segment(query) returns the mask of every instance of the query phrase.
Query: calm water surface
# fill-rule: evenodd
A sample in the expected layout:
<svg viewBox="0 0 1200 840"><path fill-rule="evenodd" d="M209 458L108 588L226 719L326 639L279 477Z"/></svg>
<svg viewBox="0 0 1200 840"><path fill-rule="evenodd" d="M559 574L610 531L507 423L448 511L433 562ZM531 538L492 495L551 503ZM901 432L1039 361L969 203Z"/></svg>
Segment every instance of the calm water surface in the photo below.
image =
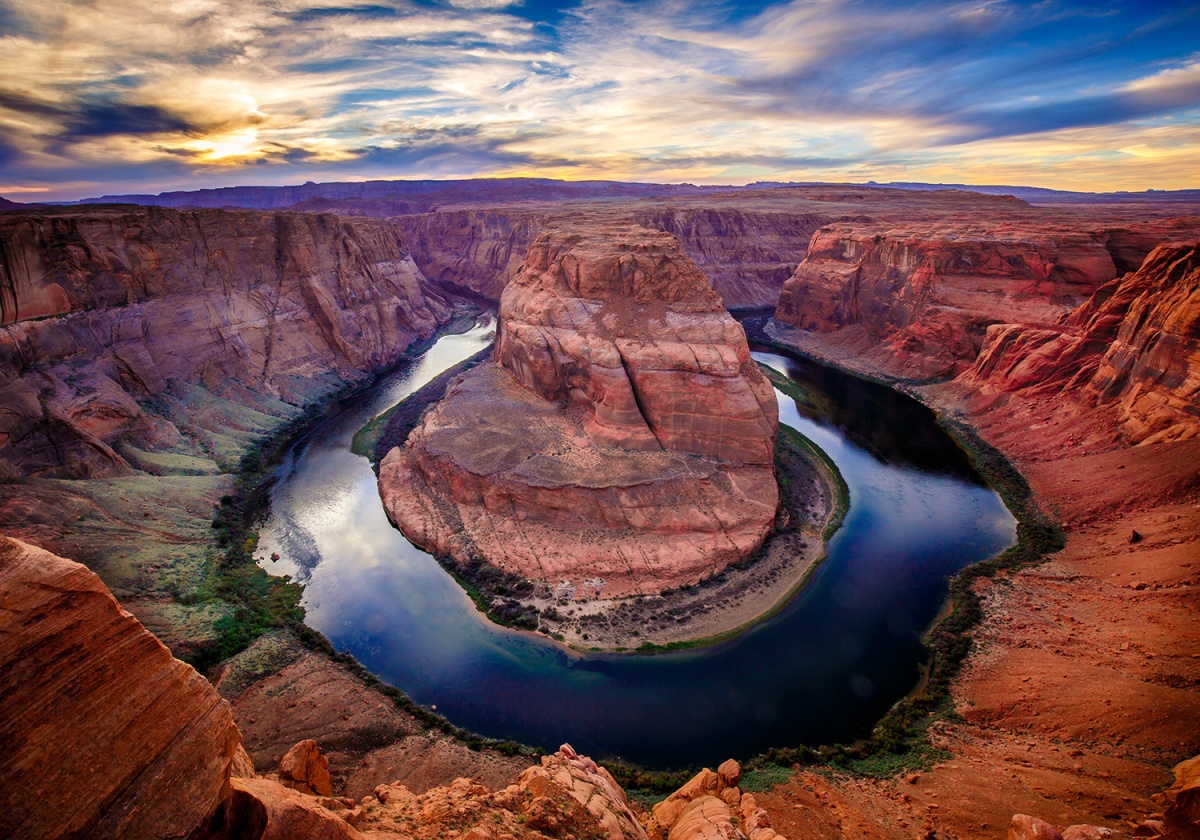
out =
<svg viewBox="0 0 1200 840"><path fill-rule="evenodd" d="M305 584L306 621L382 678L460 726L490 737L509 738L551 749L566 741L596 757L616 757L654 767L678 767L748 757L771 746L844 742L866 733L881 714L915 685L924 655L918 639L946 596L947 576L1012 544L1016 524L996 494L971 473L957 447L934 425L931 413L909 398L825 368L758 351L754 358L792 376L810 392L811 409L777 393L781 420L819 444L839 466L851 491L851 509L809 585L779 614L726 643L706 649L657 656L577 655L530 635L507 630L489 623L432 557L412 546L386 521L369 463L348 450L355 430L442 371L487 345L493 328L484 324L463 335L444 337L419 360L391 375L368 393L347 402L298 443L278 470L259 545L282 558L263 565L274 574L291 574Z"/></svg>

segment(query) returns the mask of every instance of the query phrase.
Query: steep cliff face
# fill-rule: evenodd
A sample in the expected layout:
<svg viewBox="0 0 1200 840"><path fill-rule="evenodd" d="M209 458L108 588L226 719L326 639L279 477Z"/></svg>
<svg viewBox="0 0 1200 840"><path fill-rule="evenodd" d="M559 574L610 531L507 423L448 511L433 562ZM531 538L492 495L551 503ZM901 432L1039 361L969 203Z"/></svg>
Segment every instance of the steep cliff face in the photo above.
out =
<svg viewBox="0 0 1200 840"><path fill-rule="evenodd" d="M1163 245L1153 251L1137 271L1103 285L1090 299L1051 328L1002 323L989 328L985 344L973 367L961 378L964 383L991 390L1040 392L1081 391L1098 403L1118 402L1124 433L1134 443L1188 438L1200 433L1200 245Z"/></svg>
<svg viewBox="0 0 1200 840"><path fill-rule="evenodd" d="M701 270L729 308L775 306L784 283L804 258L814 231L830 221L830 216L799 212L772 212L720 206L705 208L665 208L635 213L635 221L644 227L666 231L679 239L682 250Z"/></svg>
<svg viewBox="0 0 1200 840"><path fill-rule="evenodd" d="M416 339L430 335L449 315L450 306L423 278L401 245L402 233L388 222L323 215L121 208L54 211L0 215L0 306L6 326L0 329L0 399L9 410L0 416L0 464L9 474L100 475L123 471L127 465L113 447L123 434L134 435L139 445L165 452L180 443L179 431L154 404L193 396L192 384L252 410L278 415L347 379L356 379L392 361Z"/></svg>
<svg viewBox="0 0 1200 840"><path fill-rule="evenodd" d="M401 216L393 220L402 230L416 264L428 279L456 284L490 299L498 301L503 288L519 271L524 261L526 250L546 218L543 213L519 211L516 207L492 210L450 210L421 215Z"/></svg>
<svg viewBox="0 0 1200 840"><path fill-rule="evenodd" d="M81 565L12 539L0 537L0 669L5 687L0 694L0 738L6 749L0 772L0 835L7 837L111 837L144 838L184 837L204 823L231 793L230 772L240 740L229 706L194 669L172 658L168 650L119 605L96 576Z"/></svg>
<svg viewBox="0 0 1200 840"><path fill-rule="evenodd" d="M634 223L642 227L668 232L678 239L683 252L702 271L728 308L774 306L783 284L803 258L813 232L830 218L806 212L779 212L740 208L726 201L715 206L641 209L604 208L553 210L546 208L451 209L393 219L403 230L416 264L428 278L465 287L496 301L507 284L520 272L527 249L544 225L568 215L579 230L591 227L601 230L613 224Z"/></svg>
<svg viewBox="0 0 1200 840"><path fill-rule="evenodd" d="M402 447L394 449L380 463L380 488L389 517L417 544L463 563L478 555L499 568L587 597L650 593L694 582L749 554L761 544L774 518L777 494L771 463L778 412L771 388L750 360L744 334L670 235L627 225L582 234L561 230L544 231L528 252L522 272L503 292L495 362L466 374Z"/></svg>
<svg viewBox="0 0 1200 840"><path fill-rule="evenodd" d="M943 220L892 226L875 222L844 222L824 227L814 235L806 258L784 285L775 316L781 321L811 331L828 332L853 329L863 333L868 345L886 344L891 368L898 373L921 377L946 376L964 371L978 353L987 327L997 322L1051 324L1117 273L1103 234L1009 222L993 225Z"/></svg>

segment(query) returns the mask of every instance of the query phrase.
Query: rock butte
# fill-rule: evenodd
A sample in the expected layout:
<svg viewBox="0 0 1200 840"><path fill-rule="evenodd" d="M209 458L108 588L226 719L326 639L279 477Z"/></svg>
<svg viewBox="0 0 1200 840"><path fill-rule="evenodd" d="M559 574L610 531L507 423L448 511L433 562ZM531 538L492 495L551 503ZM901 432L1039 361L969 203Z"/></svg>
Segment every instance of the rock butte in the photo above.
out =
<svg viewBox="0 0 1200 840"><path fill-rule="evenodd" d="M521 273L504 287L494 362L465 374L401 447L391 450L380 463L379 487L389 517L415 544L464 564L477 555L502 570L567 588L576 598L652 593L696 582L749 555L761 545L774 520L778 496L772 463L778 412L773 391L749 357L745 335L671 235L627 224L584 232L561 228L544 230L529 249Z"/></svg>

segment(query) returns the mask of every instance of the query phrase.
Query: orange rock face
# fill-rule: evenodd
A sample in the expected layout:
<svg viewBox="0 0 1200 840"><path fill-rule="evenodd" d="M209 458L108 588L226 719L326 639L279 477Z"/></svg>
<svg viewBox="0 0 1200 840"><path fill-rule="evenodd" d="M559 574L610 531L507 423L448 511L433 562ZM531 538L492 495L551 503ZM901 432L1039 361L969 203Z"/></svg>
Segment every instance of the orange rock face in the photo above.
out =
<svg viewBox="0 0 1200 840"><path fill-rule="evenodd" d="M178 660L119 605L96 576L81 565L17 541L0 536L0 669L5 687L0 693L0 740L6 747L0 772L0 836L29 838L70 836L144 838L182 837L204 823L230 793L230 771L240 739L228 705L197 672Z"/></svg>
<svg viewBox="0 0 1200 840"><path fill-rule="evenodd" d="M427 336L449 317L450 306L423 278L402 247L400 229L384 221L317 214L170 210L121 208L51 210L0 215L0 325L0 382L0 474L83 476L119 474L128 467L113 446L127 436L150 448L170 448L180 435L169 419L147 411L143 403L170 397L187 400L190 393L181 383L195 384L248 408L277 414L334 388L342 380L363 378L367 372L390 363L417 338Z"/></svg>
<svg viewBox="0 0 1200 840"><path fill-rule="evenodd" d="M389 517L417 544L462 562L479 555L500 569L568 588L576 597L646 593L695 582L758 548L773 521L778 496L771 463L778 412L771 388L750 360L744 334L670 235L627 226L587 235L563 231L544 232L530 249L522 272L503 292L495 365L485 365L461 378L402 448L391 451L380 464L380 488Z"/></svg>
<svg viewBox="0 0 1200 840"><path fill-rule="evenodd" d="M976 358L986 327L999 321L1018 323L1053 323L1068 309L1118 273L1103 234L1027 222L982 225L978 222L954 219L890 224L869 221L836 223L822 228L814 236L805 259L784 286L775 317L806 330L828 332L857 326L873 344L887 343L891 367L908 375L943 376L961 372Z"/></svg>
<svg viewBox="0 0 1200 840"><path fill-rule="evenodd" d="M1186 439L1200 432L1200 245L1162 245L1151 253L1138 271L1107 283L1056 326L1040 328L1016 324L995 325L988 330L986 342L971 370L961 380L966 384L995 391L1047 393L1080 390L1099 403L1117 402L1126 437L1134 443Z"/></svg>

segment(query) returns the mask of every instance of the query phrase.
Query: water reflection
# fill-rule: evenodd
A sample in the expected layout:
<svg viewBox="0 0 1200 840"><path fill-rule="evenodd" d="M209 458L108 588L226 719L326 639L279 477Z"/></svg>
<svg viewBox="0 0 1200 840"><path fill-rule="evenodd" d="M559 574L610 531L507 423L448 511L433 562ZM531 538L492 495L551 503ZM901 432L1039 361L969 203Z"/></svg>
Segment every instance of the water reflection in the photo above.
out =
<svg viewBox="0 0 1200 840"><path fill-rule="evenodd" d="M922 654L918 640L946 593L946 576L1011 544L1015 524L993 491L958 474L958 451L932 423L931 415L861 397L854 386L804 372L823 415L778 394L781 421L798 429L825 449L843 472L852 495L847 519L809 585L779 615L714 648L651 657L583 656L566 652L541 639L487 623L449 575L390 526L383 513L368 462L348 451L351 436L361 425L444 369L487 345L492 327L485 325L461 336L445 336L419 361L337 412L304 439L280 469L259 544L282 558L268 569L305 578L307 621L385 680L467 728L489 736L515 739L552 749L565 740L598 757L615 756L657 767L682 766L751 755L771 745L846 741L866 732L877 717L913 686ZM784 371L799 372L792 361L756 352L755 357ZM894 430L871 433L870 426L891 424Z"/></svg>

